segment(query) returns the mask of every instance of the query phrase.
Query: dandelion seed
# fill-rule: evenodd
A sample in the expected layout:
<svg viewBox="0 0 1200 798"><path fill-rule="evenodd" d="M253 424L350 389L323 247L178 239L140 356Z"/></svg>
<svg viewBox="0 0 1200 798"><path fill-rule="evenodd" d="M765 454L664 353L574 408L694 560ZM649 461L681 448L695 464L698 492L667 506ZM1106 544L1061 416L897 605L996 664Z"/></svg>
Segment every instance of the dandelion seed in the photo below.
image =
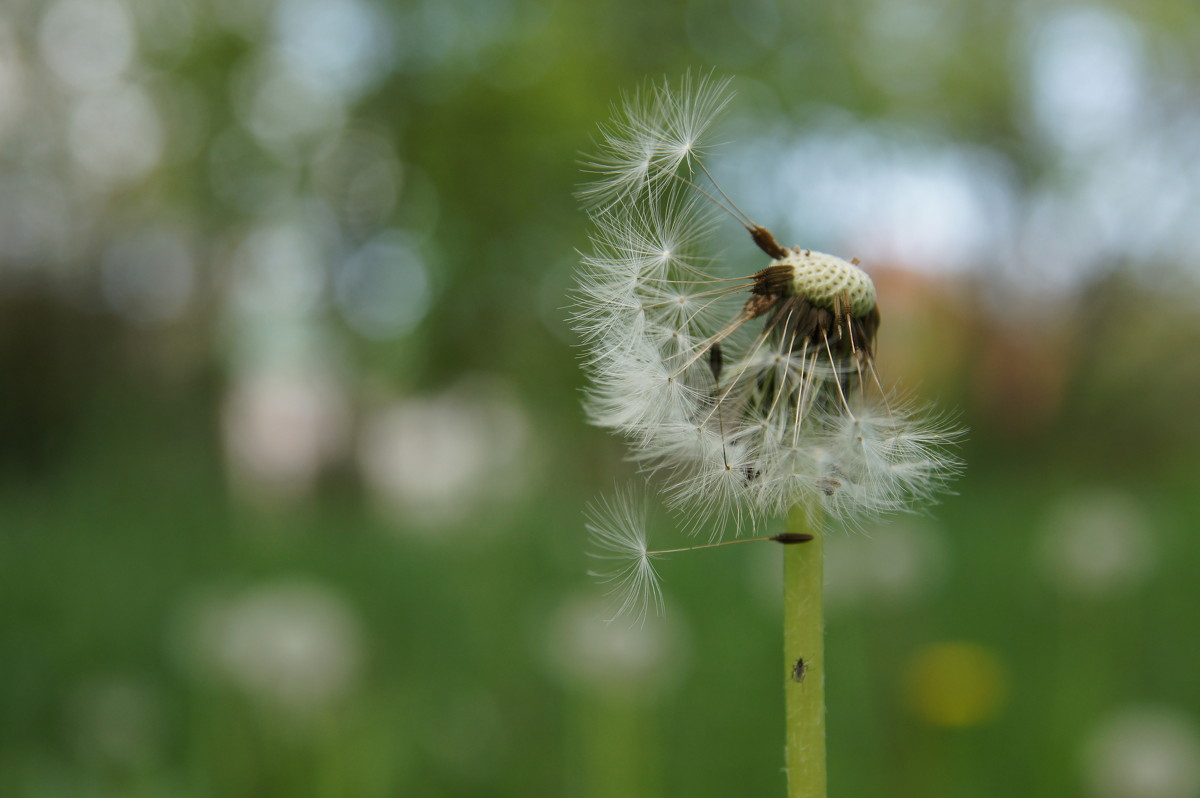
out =
<svg viewBox="0 0 1200 798"><path fill-rule="evenodd" d="M651 559L657 554L648 550L646 532L647 510L646 501L630 492L618 492L614 496L601 498L588 507L586 528L590 534L594 548L589 554L598 559L608 561L607 567L591 573L609 586L615 610L613 617L632 616L640 623L644 622L651 608L660 616L663 610L663 599L658 576Z"/></svg>
<svg viewBox="0 0 1200 798"><path fill-rule="evenodd" d="M745 543L772 541L785 545L808 543L814 538L811 534L786 532L770 536L719 541L665 550L650 550L647 541L647 502L645 496L633 490L621 490L608 497L603 497L588 505L586 512L586 528L591 536L592 548L588 553L594 558L607 561L606 566L589 573L609 585L614 611L610 621L623 616L632 616L635 623L644 623L651 609L662 616L664 603L659 578L652 561L664 555Z"/></svg>
<svg viewBox="0 0 1200 798"><path fill-rule="evenodd" d="M634 197L672 180L671 176L701 153L703 135L730 98L727 90L729 79L715 80L705 75L694 79L688 74L677 91L665 82L627 96L621 106L615 109L613 122L602 128L598 155L585 167L599 175L598 179L584 187L579 196L586 202L601 209L624 197Z"/></svg>

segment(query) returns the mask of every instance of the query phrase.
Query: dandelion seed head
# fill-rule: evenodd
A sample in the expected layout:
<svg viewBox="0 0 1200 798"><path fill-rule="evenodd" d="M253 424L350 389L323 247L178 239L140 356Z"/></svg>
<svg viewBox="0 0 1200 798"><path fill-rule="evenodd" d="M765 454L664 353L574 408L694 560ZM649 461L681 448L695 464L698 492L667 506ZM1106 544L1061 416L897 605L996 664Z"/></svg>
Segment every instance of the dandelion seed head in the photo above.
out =
<svg viewBox="0 0 1200 798"><path fill-rule="evenodd" d="M959 433L953 424L925 414L884 387L875 370L875 339L881 322L874 282L857 261L778 243L773 234L750 220L712 177L702 161L712 152L707 137L717 113L728 103L727 81L687 75L678 84L654 83L624 99L611 123L601 129L597 155L586 165L596 178L579 192L593 226L591 251L583 256L573 313L589 378L585 404L590 421L625 436L632 459L689 531L734 535L799 506L852 525L874 516L912 509L933 498L960 467L950 450ZM634 531L645 526L613 504L595 508L588 527L600 553L626 565L607 573L623 611L638 613L658 595L651 555ZM726 265L710 245L718 212L733 216L770 260L754 273Z"/></svg>
<svg viewBox="0 0 1200 798"><path fill-rule="evenodd" d="M876 306L876 291L873 281L860 267L835 256L818 252L793 248L786 257L772 261L772 266L789 266L792 271L792 289L794 293L805 297L814 305L831 309L843 298L847 299L851 315L858 317L864 316Z"/></svg>

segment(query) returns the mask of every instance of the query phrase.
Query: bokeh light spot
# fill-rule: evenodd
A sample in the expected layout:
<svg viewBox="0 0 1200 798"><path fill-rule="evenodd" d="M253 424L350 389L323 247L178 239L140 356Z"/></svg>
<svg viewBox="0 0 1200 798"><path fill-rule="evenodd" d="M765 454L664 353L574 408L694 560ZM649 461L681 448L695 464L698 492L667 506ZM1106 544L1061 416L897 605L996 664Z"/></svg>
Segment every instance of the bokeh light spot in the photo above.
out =
<svg viewBox="0 0 1200 798"><path fill-rule="evenodd" d="M265 708L302 716L332 705L356 687L366 653L360 618L340 593L322 584L305 580L278 580L226 596L200 596L185 608L181 638L186 665L202 676L232 684Z"/></svg>
<svg viewBox="0 0 1200 798"><path fill-rule="evenodd" d="M318 372L302 373L281 373L256 372L237 378L225 402L223 424L225 446L239 487L270 496L297 496L310 489L321 470L342 449L349 424L348 401L340 385L327 375Z"/></svg>
<svg viewBox="0 0 1200 798"><path fill-rule="evenodd" d="M1143 584L1153 572L1157 562L1158 547L1153 528L1143 508L1133 497L1121 492L1098 489L1092 489L1064 497L1049 510L1041 525L1037 554L1045 579L1054 587L1066 593L1094 599L1127 592Z"/></svg>
<svg viewBox="0 0 1200 798"><path fill-rule="evenodd" d="M484 378L435 395L397 401L376 411L365 422L359 438L358 459L365 478L384 508L396 513L406 532L434 531L465 519L488 503L493 514L521 494L532 474L528 449L528 419L506 383Z"/></svg>
<svg viewBox="0 0 1200 798"><path fill-rule="evenodd" d="M315 231L304 227L298 221L266 225L254 229L245 237L234 258L234 298L240 311L250 315L265 314L289 316L300 316L311 312L320 300L325 286L325 268L321 259L322 243Z"/></svg>
<svg viewBox="0 0 1200 798"><path fill-rule="evenodd" d="M158 753L164 737L164 705L158 691L147 681L126 676L95 675L77 686L67 697L66 715L74 751L82 760L121 767L135 767Z"/></svg>
<svg viewBox="0 0 1200 798"><path fill-rule="evenodd" d="M422 258L402 232L390 231L375 238L350 256L342 265L335 278L336 303L348 325L362 336L379 340L391 339L406 333L419 323L429 309L431 290L429 278Z"/></svg>
<svg viewBox="0 0 1200 798"><path fill-rule="evenodd" d="M390 66L393 47L389 25L376 5L360 0L282 0L275 10L275 30L281 54L294 74L331 93L355 95L382 76Z"/></svg>
<svg viewBox="0 0 1200 798"><path fill-rule="evenodd" d="M142 89L133 85L121 85L99 93L90 94L79 103L71 117L69 139L73 156L89 172L102 180L116 183L132 181L142 177L158 163L163 147L163 133L160 118L152 101Z"/></svg>
<svg viewBox="0 0 1200 798"><path fill-rule="evenodd" d="M931 523L908 519L879 525L876 535L833 535L828 537L826 553L825 593L831 611L854 608L881 611L901 610L937 591L943 583L949 556L945 532Z"/></svg>
<svg viewBox="0 0 1200 798"><path fill-rule="evenodd" d="M134 56L134 34L126 7L116 0L60 0L49 7L41 21L39 42L43 60L55 75L64 83L77 90L94 90L116 81L132 64Z"/></svg>
<svg viewBox="0 0 1200 798"><path fill-rule="evenodd" d="M243 80L248 83L244 112L246 124L259 142L276 154L286 158L294 156L290 148L299 145L317 146L335 137L344 123L345 113L344 103L339 95L326 88L304 80L294 72L272 65L259 70L253 70Z"/></svg>
<svg viewBox="0 0 1200 798"><path fill-rule="evenodd" d="M152 325L172 321L184 311L191 297L195 280L193 255L182 233L174 228L160 226L138 232L113 242L105 252L101 273L102 291L109 307L129 321L140 325Z"/></svg>
<svg viewBox="0 0 1200 798"><path fill-rule="evenodd" d="M1081 762L1087 795L1093 798L1194 798L1200 794L1200 730L1194 717L1172 707L1136 706L1123 709L1107 718L1093 731L1082 751Z"/></svg>
<svg viewBox="0 0 1200 798"><path fill-rule="evenodd" d="M0 143L3 143L7 131L15 127L21 118L25 96L27 76L23 62L19 55L17 40L8 21L0 14Z"/></svg>
<svg viewBox="0 0 1200 798"><path fill-rule="evenodd" d="M1094 7L1075 7L1057 12L1035 31L1031 48L1031 102L1036 125L1052 142L1066 149L1084 149L1125 136L1137 123L1136 112L1143 95L1143 57L1139 32L1131 20L1116 12Z"/></svg>
<svg viewBox="0 0 1200 798"><path fill-rule="evenodd" d="M649 698L668 692L682 682L689 669L687 637L677 612L664 616L650 616L644 624L632 624L627 621L608 622L611 617L611 607L601 599L577 599L564 604L551 619L546 640L545 660L551 674L564 685L613 694L634 695Z"/></svg>

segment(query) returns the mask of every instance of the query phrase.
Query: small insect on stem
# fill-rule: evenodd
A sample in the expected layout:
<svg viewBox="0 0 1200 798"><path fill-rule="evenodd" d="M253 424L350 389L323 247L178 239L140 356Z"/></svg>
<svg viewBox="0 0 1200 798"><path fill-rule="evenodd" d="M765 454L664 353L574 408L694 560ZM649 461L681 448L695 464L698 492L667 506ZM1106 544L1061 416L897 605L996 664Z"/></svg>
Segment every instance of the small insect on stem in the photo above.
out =
<svg viewBox="0 0 1200 798"><path fill-rule="evenodd" d="M803 682L807 669L807 665L804 659L802 657L797 659L792 669L792 679L796 682Z"/></svg>

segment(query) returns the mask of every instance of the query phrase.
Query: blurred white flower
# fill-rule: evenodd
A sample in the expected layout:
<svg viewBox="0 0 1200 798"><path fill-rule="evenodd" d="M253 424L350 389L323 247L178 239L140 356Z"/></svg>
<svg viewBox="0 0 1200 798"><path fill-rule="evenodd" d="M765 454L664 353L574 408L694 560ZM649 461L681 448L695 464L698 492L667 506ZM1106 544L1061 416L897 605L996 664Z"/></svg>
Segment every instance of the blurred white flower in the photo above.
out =
<svg viewBox="0 0 1200 798"><path fill-rule="evenodd" d="M1049 510L1041 523L1036 555L1044 576L1050 584L1066 593L1088 598L1098 598L1121 593L1137 588L1152 574L1158 559L1158 545L1152 525L1143 508L1134 497L1117 491L1093 489L1066 496Z"/></svg>
<svg viewBox="0 0 1200 798"><path fill-rule="evenodd" d="M139 180L157 166L165 146L165 135L161 118L155 103L146 91L133 83L118 83L83 98L72 111L68 134L71 153L80 166L98 182L107 187Z"/></svg>
<svg viewBox="0 0 1200 798"><path fill-rule="evenodd" d="M334 300L345 322L359 334L371 339L386 340L402 336L419 324L429 311L433 294L428 266L409 236L398 230L388 230L376 236L350 255L339 267L334 281Z"/></svg>
<svg viewBox="0 0 1200 798"><path fill-rule="evenodd" d="M46 8L39 29L39 41L42 58L58 79L68 86L79 91L97 90L116 82L134 64L136 41L129 11L120 0L59 0Z"/></svg>
<svg viewBox="0 0 1200 798"><path fill-rule="evenodd" d="M232 386L223 410L223 429L226 450L235 475L243 486L281 496L302 494L310 488L324 466L343 450L349 423L348 401L341 387L330 375L314 371L297 373L264 371L240 375Z"/></svg>
<svg viewBox="0 0 1200 798"><path fill-rule="evenodd" d="M650 697L660 695L682 682L689 666L686 637L676 618L653 617L641 625L604 622L612 615L604 601L575 600L563 606L551 620L547 638L546 661L552 675L566 686L599 691Z"/></svg>
<svg viewBox="0 0 1200 798"><path fill-rule="evenodd" d="M497 380L467 381L438 395L397 400L370 414L363 425L358 440L358 462L364 476L384 508L397 514L406 531L434 530L463 521L485 504L493 512L518 496L531 472L529 465L528 424L525 413L507 385Z"/></svg>
<svg viewBox="0 0 1200 798"><path fill-rule="evenodd" d="M347 114L344 97L322 86L317 86L275 61L266 58L264 63L256 64L240 78L236 99L242 122L262 146L285 161L295 161L310 157L308 153L330 145L343 128Z"/></svg>
<svg viewBox="0 0 1200 798"><path fill-rule="evenodd" d="M882 610L902 607L927 596L939 587L944 577L948 556L945 533L927 519L916 518L900 520L872 527L870 535L832 536L826 539L825 580L825 597L830 606L861 604Z"/></svg>
<svg viewBox="0 0 1200 798"><path fill-rule="evenodd" d="M4 16L0 13L0 144L4 143L7 133L19 123L25 110L24 105L28 101L29 81L27 73L28 68L20 55L13 26Z"/></svg>
<svg viewBox="0 0 1200 798"><path fill-rule="evenodd" d="M198 600L185 616L185 657L204 674L231 684L269 708L304 714L333 705L352 691L360 679L365 655L363 633L358 615L340 594L319 583L298 580L270 583L227 597L210 597Z"/></svg>
<svg viewBox="0 0 1200 798"><path fill-rule="evenodd" d="M230 284L233 309L246 319L265 318L303 317L313 313L319 306L327 283L324 254L330 247L329 237L316 214L298 214L287 221L259 225L248 232L237 247L230 265Z"/></svg>
<svg viewBox="0 0 1200 798"><path fill-rule="evenodd" d="M1081 755L1082 775L1087 795L1093 798L1194 798L1200 794L1200 730L1195 719L1182 711L1170 707L1137 706L1124 709L1107 718L1094 730L1085 743Z"/></svg>

